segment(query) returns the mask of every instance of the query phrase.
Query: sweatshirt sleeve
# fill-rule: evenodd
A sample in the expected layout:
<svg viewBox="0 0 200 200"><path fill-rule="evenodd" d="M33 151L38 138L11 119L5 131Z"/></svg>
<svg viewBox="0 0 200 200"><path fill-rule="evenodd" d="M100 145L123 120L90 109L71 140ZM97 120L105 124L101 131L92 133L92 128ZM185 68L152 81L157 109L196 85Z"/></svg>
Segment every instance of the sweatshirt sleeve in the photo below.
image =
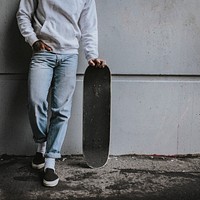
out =
<svg viewBox="0 0 200 200"><path fill-rule="evenodd" d="M20 2L18 11L16 15L18 26L20 31L22 35L25 39L25 41L29 43L31 46L35 43L34 42L38 40L38 39L34 30L32 26L32 22L33 16L37 6L37 0L21 0Z"/></svg>
<svg viewBox="0 0 200 200"><path fill-rule="evenodd" d="M95 0L86 0L86 3L84 8L82 12L80 17L79 24L82 36L81 39L83 46L85 54L86 59L88 60L98 58L98 31L97 18L97 14Z"/></svg>

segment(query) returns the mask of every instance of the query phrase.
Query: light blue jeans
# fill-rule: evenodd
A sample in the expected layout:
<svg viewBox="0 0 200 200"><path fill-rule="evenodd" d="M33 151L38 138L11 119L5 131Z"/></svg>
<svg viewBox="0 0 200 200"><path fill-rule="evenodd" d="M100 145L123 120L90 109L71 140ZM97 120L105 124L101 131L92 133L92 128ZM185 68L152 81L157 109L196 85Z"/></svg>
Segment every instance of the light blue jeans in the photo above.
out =
<svg viewBox="0 0 200 200"><path fill-rule="evenodd" d="M78 60L78 55L74 54L57 54L50 52L45 51L41 51L33 54L30 65L28 81L28 106L29 118L31 126L33 133L33 137L36 143L42 143L47 141L47 145L46 152L45 156L49 158L60 158L61 156L60 152L67 130L68 122L71 113L72 99L74 93L76 82L76 75ZM48 127L48 101L47 99L50 88L52 88L51 93L51 114L50 123Z"/></svg>

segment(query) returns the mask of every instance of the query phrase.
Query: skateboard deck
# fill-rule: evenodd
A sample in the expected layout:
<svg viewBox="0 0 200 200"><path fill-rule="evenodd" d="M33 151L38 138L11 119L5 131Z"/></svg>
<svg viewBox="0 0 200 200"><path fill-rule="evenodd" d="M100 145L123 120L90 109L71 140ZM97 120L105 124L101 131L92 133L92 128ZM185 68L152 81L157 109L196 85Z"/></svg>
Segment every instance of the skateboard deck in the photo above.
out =
<svg viewBox="0 0 200 200"><path fill-rule="evenodd" d="M109 153L110 133L110 107L111 99L110 84L111 80L110 71L108 67L102 68L98 68L89 66L85 72L84 78L83 99L83 152L84 158L88 166L92 168L96 168L103 167L107 162Z"/></svg>

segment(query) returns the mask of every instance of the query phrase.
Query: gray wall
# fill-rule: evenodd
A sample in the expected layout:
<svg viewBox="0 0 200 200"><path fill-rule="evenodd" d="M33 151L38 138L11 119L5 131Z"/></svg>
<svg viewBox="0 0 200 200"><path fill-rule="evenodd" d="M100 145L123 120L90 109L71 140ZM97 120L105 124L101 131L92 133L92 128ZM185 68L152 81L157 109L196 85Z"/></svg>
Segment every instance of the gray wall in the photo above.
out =
<svg viewBox="0 0 200 200"><path fill-rule="evenodd" d="M97 5L99 20L99 47L101 57L105 58L112 71L112 99L111 142L110 153L114 155L127 154L163 154L167 155L200 153L200 51L200 0L97 0ZM26 86L28 65L31 54L31 50L20 35L16 24L15 15L19 1L7 0L2 0L0 4L0 22L1 26L0 33L0 103L0 153L27 155L33 154L35 149L26 111L26 101L27 91ZM67 136L63 148L63 154L81 154L82 134L82 86L83 74L86 64L82 50L80 50L80 59L77 77L77 86L74 98L72 114Z"/></svg>

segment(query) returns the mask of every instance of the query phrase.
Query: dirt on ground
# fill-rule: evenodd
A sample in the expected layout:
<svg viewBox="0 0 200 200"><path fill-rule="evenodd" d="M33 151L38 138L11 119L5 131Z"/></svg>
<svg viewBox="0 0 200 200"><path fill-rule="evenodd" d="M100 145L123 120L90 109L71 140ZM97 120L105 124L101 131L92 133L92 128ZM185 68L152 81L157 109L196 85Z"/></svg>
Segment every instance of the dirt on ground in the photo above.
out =
<svg viewBox="0 0 200 200"><path fill-rule="evenodd" d="M99 169L94 169L88 168L82 156L67 156L57 161L56 167L56 171L60 179L59 185L54 188L47 188L42 185L43 170L37 171L32 169L30 165L32 157L17 157L2 155L0 161L0 200L65 200L71 200L200 200L200 157L187 157L181 158L145 156L132 156L110 157L106 166Z"/></svg>

